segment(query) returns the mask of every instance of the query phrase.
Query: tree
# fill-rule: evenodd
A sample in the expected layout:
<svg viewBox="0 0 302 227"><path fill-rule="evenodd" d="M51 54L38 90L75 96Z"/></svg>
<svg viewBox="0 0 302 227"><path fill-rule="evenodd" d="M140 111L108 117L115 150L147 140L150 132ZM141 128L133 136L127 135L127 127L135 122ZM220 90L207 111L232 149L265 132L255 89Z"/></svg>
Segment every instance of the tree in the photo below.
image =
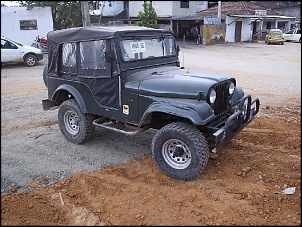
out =
<svg viewBox="0 0 302 227"><path fill-rule="evenodd" d="M142 21L140 21L138 23L139 26L143 26L147 27L156 28L157 24L157 22L158 18L155 10L153 7L151 2L144 1L143 5L144 11L145 12L141 12L141 10L138 14L138 18Z"/></svg>
<svg viewBox="0 0 302 227"><path fill-rule="evenodd" d="M83 26L82 17L81 5L80 1L18 1L21 7L22 6L27 6L28 9L32 9L34 7L41 7L50 6L52 11L53 23L54 30L58 30L66 28Z"/></svg>

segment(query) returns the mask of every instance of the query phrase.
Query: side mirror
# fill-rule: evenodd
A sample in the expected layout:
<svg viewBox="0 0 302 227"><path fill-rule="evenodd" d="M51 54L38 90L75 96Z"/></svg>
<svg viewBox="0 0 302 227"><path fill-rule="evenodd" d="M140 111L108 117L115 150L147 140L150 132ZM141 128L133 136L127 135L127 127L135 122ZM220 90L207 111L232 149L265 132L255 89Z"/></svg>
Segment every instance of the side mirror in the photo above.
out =
<svg viewBox="0 0 302 227"><path fill-rule="evenodd" d="M105 52L105 58L106 62L110 63L114 63L112 62L116 61L115 52L113 50L109 50Z"/></svg>

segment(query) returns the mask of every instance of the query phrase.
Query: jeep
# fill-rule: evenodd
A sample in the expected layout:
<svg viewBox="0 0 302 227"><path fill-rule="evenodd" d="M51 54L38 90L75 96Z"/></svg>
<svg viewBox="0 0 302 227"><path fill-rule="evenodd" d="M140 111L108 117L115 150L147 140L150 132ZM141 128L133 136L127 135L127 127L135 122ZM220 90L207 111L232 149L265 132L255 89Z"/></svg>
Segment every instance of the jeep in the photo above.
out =
<svg viewBox="0 0 302 227"><path fill-rule="evenodd" d="M180 66L179 55L180 47L176 45L174 33L168 30L148 28L137 26L108 26L100 27L89 26L52 31L47 34L48 44L48 63L43 72L43 79L48 91L48 98L42 101L44 111L58 108L58 122L60 130L67 140L76 144L81 144L89 140L93 136L96 126L129 136L134 136L145 130L152 129L156 132L151 142L152 156L159 169L168 176L180 180L191 180L198 176L205 168L211 154L215 153L252 121L259 110L260 103L258 98L251 99L251 95L244 93L242 88L237 86L235 78L224 75L211 73L187 68Z"/></svg>

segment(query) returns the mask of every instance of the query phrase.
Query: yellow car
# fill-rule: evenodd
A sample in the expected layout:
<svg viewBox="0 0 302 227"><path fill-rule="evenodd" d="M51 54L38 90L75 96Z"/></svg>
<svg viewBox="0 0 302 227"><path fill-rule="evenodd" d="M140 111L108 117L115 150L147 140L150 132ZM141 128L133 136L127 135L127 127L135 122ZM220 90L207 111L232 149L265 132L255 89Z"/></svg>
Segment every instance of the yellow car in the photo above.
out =
<svg viewBox="0 0 302 227"><path fill-rule="evenodd" d="M269 33L265 36L265 43L269 44L276 43L274 44L279 44L283 45L285 41L284 37L283 36L282 31L279 29L270 29Z"/></svg>

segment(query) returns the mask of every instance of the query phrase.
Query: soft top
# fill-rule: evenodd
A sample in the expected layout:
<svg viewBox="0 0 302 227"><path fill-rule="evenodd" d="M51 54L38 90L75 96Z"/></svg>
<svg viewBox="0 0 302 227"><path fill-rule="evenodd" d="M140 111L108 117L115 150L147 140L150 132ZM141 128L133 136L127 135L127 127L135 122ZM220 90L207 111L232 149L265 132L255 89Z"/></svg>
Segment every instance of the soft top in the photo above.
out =
<svg viewBox="0 0 302 227"><path fill-rule="evenodd" d="M59 46L64 43L69 43L83 41L87 41L105 39L109 39L114 37L118 37L128 33L134 34L138 34L144 32L154 31L158 34L168 33L172 34L173 32L168 30L160 29L149 28L141 26L130 26L89 26L72 28L53 31L48 32L47 36L48 56L48 73L50 74L54 73L57 69L59 52Z"/></svg>
<svg viewBox="0 0 302 227"><path fill-rule="evenodd" d="M55 45L59 45L62 43L78 41L84 41L111 38L113 37L115 33L122 33L132 31L158 30L162 30L160 29L156 29L139 26L86 26L84 27L80 27L51 31L47 34L47 37L48 43Z"/></svg>

